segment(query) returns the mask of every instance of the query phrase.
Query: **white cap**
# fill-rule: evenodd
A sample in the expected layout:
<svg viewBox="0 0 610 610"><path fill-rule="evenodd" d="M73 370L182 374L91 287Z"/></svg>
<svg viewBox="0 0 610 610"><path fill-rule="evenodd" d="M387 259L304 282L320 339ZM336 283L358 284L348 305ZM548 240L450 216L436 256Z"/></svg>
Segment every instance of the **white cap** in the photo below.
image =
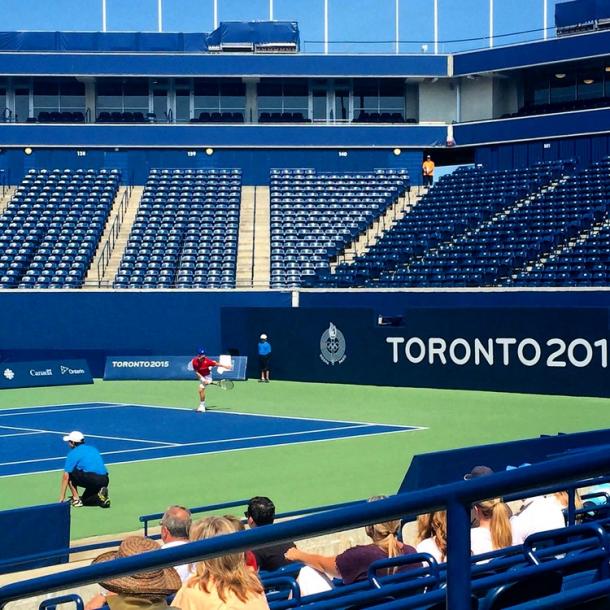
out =
<svg viewBox="0 0 610 610"><path fill-rule="evenodd" d="M84 441L84 435L79 431L72 431L67 435L63 437L63 441L69 442L80 443Z"/></svg>
<svg viewBox="0 0 610 610"><path fill-rule="evenodd" d="M267 335L265 334L261 334L260 337L261 340L265 340L267 339Z"/></svg>

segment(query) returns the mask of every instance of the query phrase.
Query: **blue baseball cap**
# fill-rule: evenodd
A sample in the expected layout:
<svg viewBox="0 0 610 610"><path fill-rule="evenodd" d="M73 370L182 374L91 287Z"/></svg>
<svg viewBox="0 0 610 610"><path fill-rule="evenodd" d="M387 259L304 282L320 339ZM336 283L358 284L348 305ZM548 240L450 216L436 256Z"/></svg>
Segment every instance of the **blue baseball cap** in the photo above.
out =
<svg viewBox="0 0 610 610"><path fill-rule="evenodd" d="M205 355L206 351L204 347L199 347L197 352L199 356L200 355Z"/></svg>

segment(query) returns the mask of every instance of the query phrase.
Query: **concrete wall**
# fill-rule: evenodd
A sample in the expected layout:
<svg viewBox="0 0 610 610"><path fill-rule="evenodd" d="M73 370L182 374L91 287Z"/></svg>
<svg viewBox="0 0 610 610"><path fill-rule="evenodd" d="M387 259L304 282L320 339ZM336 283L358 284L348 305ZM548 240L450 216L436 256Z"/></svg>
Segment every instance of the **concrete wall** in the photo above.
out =
<svg viewBox="0 0 610 610"><path fill-rule="evenodd" d="M456 82L448 80L427 80L419 85L419 118L420 122L443 122L450 123L457 120L456 91Z"/></svg>
<svg viewBox="0 0 610 610"><path fill-rule="evenodd" d="M471 121L489 119L493 117L493 79L486 77L481 77L469 78L467 77L460 80L461 93L460 114L460 121Z"/></svg>
<svg viewBox="0 0 610 610"><path fill-rule="evenodd" d="M506 114L510 114L515 112L520 108L519 97L519 85L516 79L510 78L504 78L498 77L493 79L493 118L498 118Z"/></svg>

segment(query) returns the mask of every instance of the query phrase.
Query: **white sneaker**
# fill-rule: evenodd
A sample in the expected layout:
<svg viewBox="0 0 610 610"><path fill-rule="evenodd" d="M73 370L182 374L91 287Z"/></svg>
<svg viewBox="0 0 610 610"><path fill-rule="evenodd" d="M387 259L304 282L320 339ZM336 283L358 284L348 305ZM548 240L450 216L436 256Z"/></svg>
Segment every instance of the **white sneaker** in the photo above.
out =
<svg viewBox="0 0 610 610"><path fill-rule="evenodd" d="M205 405L201 404L200 405L196 410L198 412L205 412L206 410L206 409Z"/></svg>

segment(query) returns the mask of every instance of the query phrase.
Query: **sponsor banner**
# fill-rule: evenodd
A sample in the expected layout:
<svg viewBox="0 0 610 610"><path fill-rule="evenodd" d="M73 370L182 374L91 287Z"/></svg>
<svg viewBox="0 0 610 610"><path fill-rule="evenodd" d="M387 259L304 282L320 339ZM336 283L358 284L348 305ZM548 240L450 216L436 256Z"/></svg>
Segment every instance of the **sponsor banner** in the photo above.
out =
<svg viewBox="0 0 610 610"><path fill-rule="evenodd" d="M75 360L12 362L0 362L0 389L83 384L94 383L86 360L79 359Z"/></svg>
<svg viewBox="0 0 610 610"><path fill-rule="evenodd" d="M104 375L104 380L196 380L191 363L193 356L186 355L184 356L117 356L107 357ZM233 370L220 373L215 367L212 372L213 379L217 380L221 379L244 380L246 376L247 357L232 357ZM210 355L211 359L218 361L220 356Z"/></svg>
<svg viewBox="0 0 610 610"><path fill-rule="evenodd" d="M279 309L253 308L225 308L222 315L223 343L251 356L256 355L257 333L264 330L272 347L271 378L305 381L518 392L591 396L610 396L609 339L609 310L605 308L411 308L388 319L373 309L305 308Z"/></svg>

